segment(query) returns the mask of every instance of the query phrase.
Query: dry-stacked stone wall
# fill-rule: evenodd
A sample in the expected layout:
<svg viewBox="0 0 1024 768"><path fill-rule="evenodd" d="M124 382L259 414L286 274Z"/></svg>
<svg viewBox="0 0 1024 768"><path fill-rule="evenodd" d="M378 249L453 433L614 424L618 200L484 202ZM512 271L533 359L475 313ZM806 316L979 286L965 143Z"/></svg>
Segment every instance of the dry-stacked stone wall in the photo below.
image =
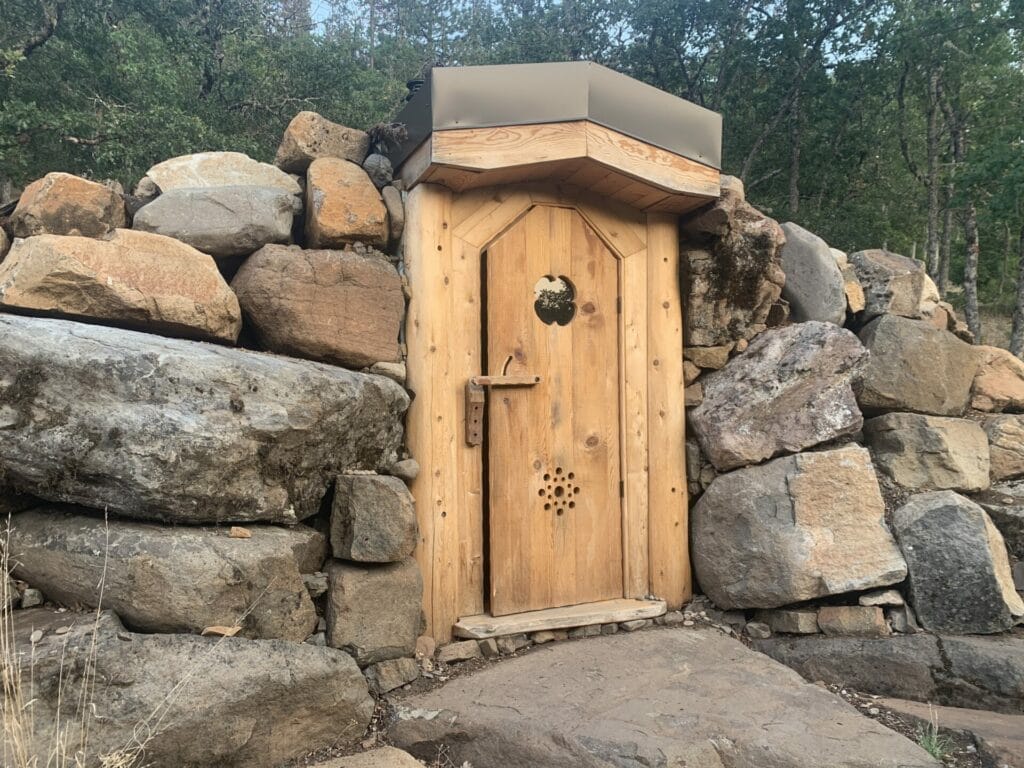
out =
<svg viewBox="0 0 1024 768"><path fill-rule="evenodd" d="M119 750L143 722L146 765L272 766L319 747L361 739L375 707L368 688L417 676L413 653L422 628L420 572L412 556L418 534L413 500L405 483L417 470L404 448L402 419L409 404L400 336L406 298L397 265L404 215L401 189L371 149L368 135L303 112L288 126L274 166L233 152L205 152L159 162L128 195L117 187L55 172L29 186L0 233L0 510L11 522L5 545L15 636L39 686L32 703L40 755L52 744L59 709L92 684L91 755ZM97 682L66 659L92 658ZM161 712L160 703L184 679L188 684Z"/></svg>
<svg viewBox="0 0 1024 768"><path fill-rule="evenodd" d="M873 638L927 631L958 634L1005 632L1024 617L1021 527L1024 511L1024 364L1004 349L976 345L950 305L941 301L921 262L879 249L845 254L792 222L778 225L744 201L741 184L727 179L721 201L683 221L683 284L689 299L687 338L688 473L691 505L691 545L698 586L752 636L819 634Z"/></svg>

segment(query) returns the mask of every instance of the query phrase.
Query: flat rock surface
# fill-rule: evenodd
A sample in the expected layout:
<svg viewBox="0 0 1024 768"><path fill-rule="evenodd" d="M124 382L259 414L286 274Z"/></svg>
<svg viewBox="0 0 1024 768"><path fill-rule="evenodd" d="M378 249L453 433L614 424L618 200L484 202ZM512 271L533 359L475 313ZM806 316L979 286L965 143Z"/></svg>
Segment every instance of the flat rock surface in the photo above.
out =
<svg viewBox="0 0 1024 768"><path fill-rule="evenodd" d="M960 732L974 737L983 758L988 761L985 765L1006 766L1013 768L1024 765L1024 715L1010 715L981 710L929 705L929 704L899 699L881 699L878 704L919 722L923 726L927 726L935 716L941 729Z"/></svg>
<svg viewBox="0 0 1024 768"><path fill-rule="evenodd" d="M557 643L453 681L441 689L397 701L399 717L390 734L396 744L423 759L436 759L438 744L447 744L454 765L467 761L475 768L497 768L691 766L705 768L914 768L938 765L917 745L864 716L822 688L803 682L797 675L716 631L668 629L593 638L583 644Z"/></svg>
<svg viewBox="0 0 1024 768"><path fill-rule="evenodd" d="M859 691L951 706L987 709L1010 714L1024 714L1024 635L1016 634L992 637L919 634L883 638L823 637L776 637L753 641L754 648L791 667L808 680L848 686Z"/></svg>

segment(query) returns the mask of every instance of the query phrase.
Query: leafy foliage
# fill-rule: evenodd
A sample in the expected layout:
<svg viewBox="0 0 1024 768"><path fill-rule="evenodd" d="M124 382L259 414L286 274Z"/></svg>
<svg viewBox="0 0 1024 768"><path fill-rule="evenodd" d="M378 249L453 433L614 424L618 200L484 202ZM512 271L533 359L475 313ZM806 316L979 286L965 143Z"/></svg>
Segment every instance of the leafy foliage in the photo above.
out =
<svg viewBox="0 0 1024 768"><path fill-rule="evenodd" d="M0 180L20 185L55 168L132 184L150 165L169 156L202 149L235 149L269 161L286 121L303 108L363 129L389 121L405 93L405 82L433 66L586 59L597 61L724 114L725 171L744 177L750 197L777 218L799 222L844 250L882 246L921 258L945 236L952 244L951 279L960 280L965 249L960 220L969 203L977 209L980 234L979 285L983 302L1003 306L1013 302L1019 234L1024 225L1024 57L1021 23L1024 0L973 0L969 3L897 0L474 0L6 0L0 7ZM963 139L962 157L953 156L957 130Z"/></svg>

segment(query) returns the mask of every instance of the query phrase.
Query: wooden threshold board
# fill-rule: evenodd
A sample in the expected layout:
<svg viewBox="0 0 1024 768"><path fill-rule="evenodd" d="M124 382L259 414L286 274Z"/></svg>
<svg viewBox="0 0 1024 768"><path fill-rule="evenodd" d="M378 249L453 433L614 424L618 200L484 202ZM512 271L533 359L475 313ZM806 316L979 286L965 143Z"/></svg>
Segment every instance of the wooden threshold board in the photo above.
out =
<svg viewBox="0 0 1024 768"><path fill-rule="evenodd" d="M653 619L666 613L666 602L661 600L645 600L621 598L597 602L528 612L496 617L484 614L463 618L454 625L455 636L471 639L483 639L546 630L565 629L598 624L616 623L640 619Z"/></svg>

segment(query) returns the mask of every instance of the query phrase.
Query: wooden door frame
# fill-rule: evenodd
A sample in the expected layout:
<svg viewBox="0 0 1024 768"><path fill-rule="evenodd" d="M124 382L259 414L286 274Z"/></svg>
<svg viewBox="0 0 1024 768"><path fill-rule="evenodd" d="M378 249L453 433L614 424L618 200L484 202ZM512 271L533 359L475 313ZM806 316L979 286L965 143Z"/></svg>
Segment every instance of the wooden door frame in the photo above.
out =
<svg viewBox="0 0 1024 768"><path fill-rule="evenodd" d="M477 189L457 194L444 187L425 183L412 188L408 197L403 260L411 295L406 321L408 387L416 394L407 417L407 444L422 468L412 487L421 534L415 554L423 575L426 633L444 643L458 618L485 612L483 447L466 445L464 387L468 378L481 373L481 253L535 205L575 207L621 263L620 374L623 380L620 402L623 497L623 597L642 598L651 595L664 599L672 611L691 597L686 495L682 355L683 347L677 222L675 214L644 212L592 196L581 190L549 184Z"/></svg>

